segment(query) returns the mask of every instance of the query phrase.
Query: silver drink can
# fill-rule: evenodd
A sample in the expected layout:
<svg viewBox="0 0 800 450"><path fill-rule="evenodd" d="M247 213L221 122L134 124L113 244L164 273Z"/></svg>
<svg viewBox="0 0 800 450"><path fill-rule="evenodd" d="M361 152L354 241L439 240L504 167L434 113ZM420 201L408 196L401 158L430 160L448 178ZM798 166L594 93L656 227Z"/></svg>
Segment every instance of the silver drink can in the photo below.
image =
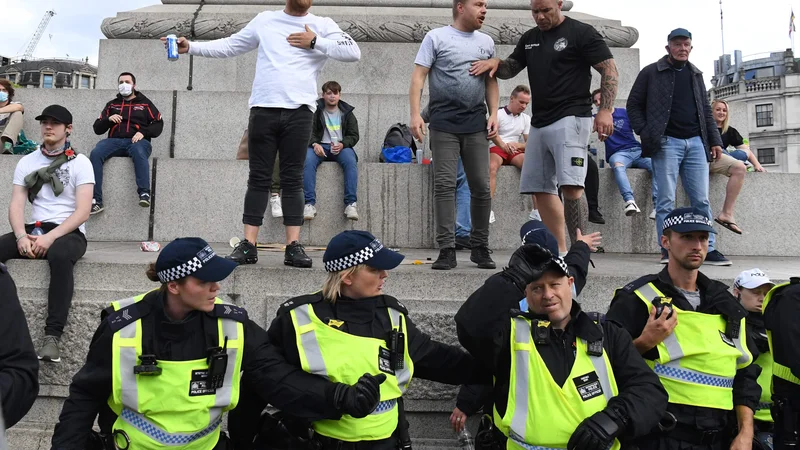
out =
<svg viewBox="0 0 800 450"><path fill-rule="evenodd" d="M167 51L167 56L169 61L177 61L179 57L177 39L177 35L171 34L166 37Z"/></svg>

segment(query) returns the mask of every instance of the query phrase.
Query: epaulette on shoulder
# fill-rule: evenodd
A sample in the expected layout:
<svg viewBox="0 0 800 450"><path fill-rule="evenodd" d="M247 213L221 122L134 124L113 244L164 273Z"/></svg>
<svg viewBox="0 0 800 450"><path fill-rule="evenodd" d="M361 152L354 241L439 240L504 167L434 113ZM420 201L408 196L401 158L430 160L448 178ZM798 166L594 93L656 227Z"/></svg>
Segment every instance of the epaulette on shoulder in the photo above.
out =
<svg viewBox="0 0 800 450"><path fill-rule="evenodd" d="M315 303L322 301L322 297L321 292L318 292L301 296L292 298L281 304L277 311L276 315L279 316L284 314L301 305Z"/></svg>
<svg viewBox="0 0 800 450"><path fill-rule="evenodd" d="M406 307L400 301L393 297L388 295L383 295L384 305L387 307L392 308L397 310L407 316L408 312Z"/></svg>
<svg viewBox="0 0 800 450"><path fill-rule="evenodd" d="M624 291L629 292L634 292L638 288L646 284L658 279L658 274L650 274L641 277L629 283L622 288L620 288Z"/></svg>
<svg viewBox="0 0 800 450"><path fill-rule="evenodd" d="M145 302L136 302L117 311L110 312L105 319L107 321L112 332L117 332L129 324L134 322L147 315L150 311L149 305ZM103 311L108 311L108 307L107 309Z"/></svg>
<svg viewBox="0 0 800 450"><path fill-rule="evenodd" d="M234 320L240 322L246 322L248 319L248 313L244 308L231 304L224 303L220 304L216 304L213 310L209 314L214 317Z"/></svg>

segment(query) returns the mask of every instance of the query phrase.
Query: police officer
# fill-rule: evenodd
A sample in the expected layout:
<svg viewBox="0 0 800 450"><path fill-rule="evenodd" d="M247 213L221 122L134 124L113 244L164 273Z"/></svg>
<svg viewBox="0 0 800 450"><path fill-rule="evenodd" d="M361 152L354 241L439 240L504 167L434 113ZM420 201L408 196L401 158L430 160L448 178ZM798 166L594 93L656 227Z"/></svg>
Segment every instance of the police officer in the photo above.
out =
<svg viewBox="0 0 800 450"><path fill-rule="evenodd" d="M762 312L763 301L766 295L775 285L764 272L757 268L741 272L734 281L733 293L748 313L746 318L747 332L754 340L760 354L754 363L762 369L757 381L761 388L761 396L754 418L754 448L761 450L768 450L772 448L772 434L774 426L771 409L773 403L771 397L772 366L773 362L771 353L769 349L768 340Z"/></svg>
<svg viewBox="0 0 800 450"><path fill-rule="evenodd" d="M257 380L258 393L272 403L294 413L314 417L336 418L344 413L363 417L378 403L379 380L369 379L345 381L354 385L335 383L309 375L284 362L276 349L268 344L265 331L249 319L245 310L218 300L219 283L235 269L236 263L217 256L208 244L200 238L180 238L164 247L155 264L151 264L147 273L149 279L161 282L161 288L131 298L114 302L103 313L104 319L94 335L85 364L74 377L52 440L52 449L86 450L95 416L101 411L100 429L109 434L115 448L137 450L179 446L183 449L218 450L227 448L227 441L220 431L223 413L235 407L239 399L240 373L244 371Z"/></svg>
<svg viewBox="0 0 800 450"><path fill-rule="evenodd" d="M489 381L489 372L476 370L473 358L461 349L435 341L417 328L408 316L408 311L397 299L382 292L389 272L400 264L404 256L387 248L371 234L365 231L345 231L334 237L327 246L323 259L328 276L320 292L290 299L281 306L268 331L270 340L283 351L287 360L308 372L334 380L351 381L366 373L385 378L380 390L380 402L376 410L366 417L356 419L345 414L338 420L313 421L314 439L322 449L348 450L352 449L389 450L410 446L402 399L413 376L449 384Z"/></svg>
<svg viewBox="0 0 800 450"><path fill-rule="evenodd" d="M642 277L617 290L607 313L607 319L619 323L629 332L638 351L658 376L669 394L668 415L654 432L638 442L640 449L665 449L698 450L721 449L727 445L725 433L728 413L735 408L739 431L730 448L734 450L751 448L753 437L753 414L758 405L761 391L757 381L761 369L751 362L759 353L752 338L746 333L745 320L746 312L721 282L712 280L698 271L707 254L709 234L714 232L710 219L700 209L680 208L672 211L665 219L661 245L669 253L669 264L659 273Z"/></svg>
<svg viewBox="0 0 800 450"><path fill-rule="evenodd" d="M489 278L484 285L471 295L455 316L460 343L482 363L492 368L495 379L493 400L494 404L495 447L518 449L562 448L586 450L620 449L618 438L643 435L656 425L666 406L666 392L635 350L627 333L616 325L585 313L572 296L573 279L564 260L538 245L525 245L516 250L504 271ZM519 312L519 299L525 295L529 311Z"/></svg>
<svg viewBox="0 0 800 450"><path fill-rule="evenodd" d="M764 318L769 344L773 357L772 397L774 401L773 414L775 421L774 444L775 450L787 450L800 448L800 328L797 323L800 316L800 278L792 278L790 282L775 286L767 295L763 303Z"/></svg>

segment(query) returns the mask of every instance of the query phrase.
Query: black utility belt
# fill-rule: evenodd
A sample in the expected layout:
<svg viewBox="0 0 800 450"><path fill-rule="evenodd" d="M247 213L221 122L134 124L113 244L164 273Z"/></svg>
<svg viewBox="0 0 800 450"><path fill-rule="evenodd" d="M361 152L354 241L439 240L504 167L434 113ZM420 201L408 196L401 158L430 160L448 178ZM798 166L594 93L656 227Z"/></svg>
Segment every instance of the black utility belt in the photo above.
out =
<svg viewBox="0 0 800 450"><path fill-rule="evenodd" d="M679 423L675 427L672 431L667 432L666 435L674 439L698 445L712 445L722 441L725 437L724 429L717 429L701 430Z"/></svg>
<svg viewBox="0 0 800 450"><path fill-rule="evenodd" d="M312 439L312 441L318 442L320 450L357 450L367 448L380 450L387 449L394 449L398 448L398 439L394 436L390 436L389 438L377 440L353 442L345 441L317 434Z"/></svg>

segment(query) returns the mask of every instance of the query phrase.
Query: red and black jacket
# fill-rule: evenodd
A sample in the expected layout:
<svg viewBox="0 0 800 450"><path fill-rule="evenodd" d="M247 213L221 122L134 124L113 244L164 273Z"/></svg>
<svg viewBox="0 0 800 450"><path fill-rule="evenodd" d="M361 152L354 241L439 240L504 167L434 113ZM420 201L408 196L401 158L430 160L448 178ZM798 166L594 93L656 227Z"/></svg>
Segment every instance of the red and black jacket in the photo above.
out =
<svg viewBox="0 0 800 450"><path fill-rule="evenodd" d="M141 132L145 139L149 140L159 136L163 130L163 122L161 114L153 103L141 92L135 91L136 96L128 101L119 94L115 99L107 103L93 126L94 132L98 135L108 132L108 138L132 138L137 132ZM116 114L122 115L123 120L118 125L108 118Z"/></svg>

